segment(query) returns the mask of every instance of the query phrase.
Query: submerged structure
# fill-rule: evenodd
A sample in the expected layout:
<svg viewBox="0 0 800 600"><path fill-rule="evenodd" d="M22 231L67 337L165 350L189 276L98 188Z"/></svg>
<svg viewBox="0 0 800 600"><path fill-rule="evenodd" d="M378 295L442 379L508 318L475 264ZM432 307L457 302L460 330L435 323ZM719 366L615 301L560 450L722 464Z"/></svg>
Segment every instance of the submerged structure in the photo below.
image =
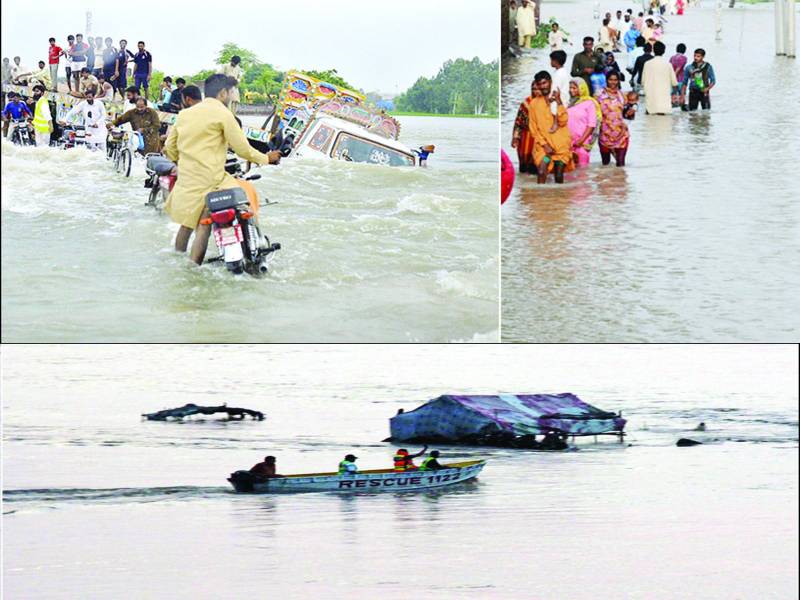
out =
<svg viewBox="0 0 800 600"><path fill-rule="evenodd" d="M611 434L622 438L626 420L618 413L608 412L590 405L571 393L524 395L509 394L489 395L442 395L409 412L400 412L390 419L391 440L407 442L436 442L463 443L537 448L536 435L584 436Z"/></svg>
<svg viewBox="0 0 800 600"><path fill-rule="evenodd" d="M155 421L166 421L171 419L182 420L184 417L196 415L208 415L220 413L227 414L228 418L232 420L241 420L248 416L259 421L264 420L265 416L262 412L254 410L242 408L229 407L225 404L220 406L201 406L191 403L180 407L142 414L145 419Z"/></svg>

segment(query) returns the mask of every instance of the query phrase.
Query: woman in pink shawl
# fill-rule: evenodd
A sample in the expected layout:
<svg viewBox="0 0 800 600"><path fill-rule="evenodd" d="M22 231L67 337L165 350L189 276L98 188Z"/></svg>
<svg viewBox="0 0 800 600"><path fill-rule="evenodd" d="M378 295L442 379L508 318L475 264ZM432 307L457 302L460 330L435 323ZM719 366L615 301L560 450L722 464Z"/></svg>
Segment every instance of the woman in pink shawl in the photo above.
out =
<svg viewBox="0 0 800 600"><path fill-rule="evenodd" d="M602 116L599 105L589 92L588 86L583 78L578 77L572 79L569 86L570 97L570 104L567 110L569 119L568 124L572 139L572 151L576 158L577 166L586 166L590 160L590 151L597 137Z"/></svg>

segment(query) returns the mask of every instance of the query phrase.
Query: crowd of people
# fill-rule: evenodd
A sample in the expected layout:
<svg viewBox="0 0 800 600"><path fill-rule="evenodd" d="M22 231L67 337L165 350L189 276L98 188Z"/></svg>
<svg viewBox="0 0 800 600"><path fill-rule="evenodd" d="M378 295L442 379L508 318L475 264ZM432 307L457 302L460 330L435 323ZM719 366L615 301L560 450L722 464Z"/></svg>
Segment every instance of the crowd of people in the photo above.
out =
<svg viewBox="0 0 800 600"><path fill-rule="evenodd" d="M597 38L588 35L582 39L582 51L573 55L569 70L567 66L568 56L563 46L571 43L557 23L551 23L548 37L551 69L537 72L531 85L531 93L520 105L513 128L512 145L517 151L520 173L536 173L538 183L545 183L551 172L557 184L564 182L564 173L589 164L592 149L597 144L603 165L609 165L613 159L617 167L624 167L630 139L627 121L635 119L643 95L646 115L669 115L675 107L687 111L711 109L710 92L717 82L713 68L705 59L706 53L703 48L695 48L691 62L686 55L687 47L682 43L677 44L675 53L668 61L665 57L666 46L662 40L666 13L685 14L684 1L662 2L655 1L646 14L642 11L635 15L632 9L605 14ZM614 56L624 50L628 53L626 66L622 69ZM622 84L626 79L630 89L625 91Z"/></svg>
<svg viewBox="0 0 800 600"><path fill-rule="evenodd" d="M148 98L153 74L153 58L144 41L138 41L136 53L128 49L128 40L120 39L116 48L111 37L88 37L85 43L82 34L68 35L66 47L60 47L54 37L48 38L47 61L39 60L37 69L29 69L23 65L19 56L13 57L13 62L4 57L2 63L2 84L32 85L43 85L46 91L58 92L59 70L63 58L67 93L78 98L85 98L87 90L91 89L96 100L113 101L118 93L120 99L124 100L129 87L135 87L138 94ZM181 92L186 83L184 79L167 76L161 81L157 105L160 110L168 112L178 112L182 106ZM237 80L231 108L235 115L239 104L238 84L243 78L240 56L233 56L228 64L222 66L222 73Z"/></svg>
<svg viewBox="0 0 800 600"><path fill-rule="evenodd" d="M48 67L44 61L38 61L38 69L29 69L23 65L20 57L4 58L2 64L2 83L28 86L32 93L27 99L15 92L3 93L3 133L6 137L27 120L35 132L36 145L49 145L57 128L80 117L86 131L86 143L89 148L104 149L106 141L105 122L110 112L104 103L116 101L118 95L123 104L123 113L110 124L138 132L143 138L140 146L151 152L158 152L165 137L163 130L159 135L157 111L176 113L202 100L201 89L194 85L187 85L185 78L165 76L161 82L155 103L148 99L153 72L153 59L143 40L138 42L136 53L129 51L126 39L121 39L116 48L111 37L88 37L85 43L82 34L69 34L66 47L59 46L53 37L49 38ZM79 100L61 121L56 120L56 103L48 99L46 91L59 92L59 69L63 59L65 66L66 92ZM232 80L230 111L236 114L239 104L238 85L243 76L240 56L234 56L220 71Z"/></svg>

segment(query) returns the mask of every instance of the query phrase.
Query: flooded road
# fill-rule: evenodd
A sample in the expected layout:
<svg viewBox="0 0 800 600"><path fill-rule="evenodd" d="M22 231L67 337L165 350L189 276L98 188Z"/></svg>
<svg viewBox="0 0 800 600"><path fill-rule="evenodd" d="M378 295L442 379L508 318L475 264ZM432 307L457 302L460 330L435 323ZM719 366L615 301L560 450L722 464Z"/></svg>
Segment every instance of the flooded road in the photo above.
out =
<svg viewBox="0 0 800 600"><path fill-rule="evenodd" d="M722 42L714 42L714 3L704 3L702 8L689 8L684 17L670 17L664 37L669 58L681 41L690 49L704 47L717 75L710 114L673 112L671 116L645 116L642 103L631 128L631 141L626 168L602 167L595 147L589 168L568 173L565 185L537 185L533 177L518 174L513 193L502 209L502 337L504 341L564 342L657 341L795 341L800 327L800 307L797 299L800 286L800 214L794 165L800 155L800 117L794 102L800 93L800 66L796 60L774 57L772 4L745 5L723 10ZM521 58L504 60L502 90L502 145L516 163L516 153L510 147L514 117L536 71L550 67L546 50L536 50ZM554 15L571 35L575 45L568 48L568 68L584 34L596 36L599 22L592 19L592 2L546 2L542 8L543 21ZM602 3L602 12L628 6Z"/></svg>
<svg viewBox="0 0 800 600"><path fill-rule="evenodd" d="M198 269L171 250L177 226L168 218L145 207L144 164L135 160L130 180L115 174L103 157L83 150L63 151L46 148L21 148L2 142L2 341L155 341L186 342L203 341L314 342L358 341L434 342L498 340L497 120L402 117L402 140L412 147L433 142L437 148L426 169L395 169L359 164L289 160L276 167L261 167L262 178L254 184L261 195L278 204L263 209L262 226L271 240L282 244L267 278L233 277L213 263ZM245 124L260 125L260 117L245 117ZM475 138L491 140L476 146Z"/></svg>
<svg viewBox="0 0 800 600"><path fill-rule="evenodd" d="M281 598L498 599L560 596L580 600L606 596L653 600L672 599L698 589L708 599L794 597L798 583L798 444L797 349L788 347L445 346L159 346L3 347L4 592L10 598L207 598L264 596ZM273 453L281 473L332 471L346 452L356 453L361 469L389 467L395 447L380 441L388 435L388 420L400 407L409 410L442 393L568 392L606 410L621 410L628 420L626 444L584 440L574 452L552 453L469 447L441 447L444 461L485 457L489 461L478 481L428 493L237 495L230 492L224 477ZM248 407L266 412L266 421L141 422L138 414L189 402ZM675 440L686 435L707 443L694 448L675 448ZM709 425L706 433L690 432L700 420Z"/></svg>

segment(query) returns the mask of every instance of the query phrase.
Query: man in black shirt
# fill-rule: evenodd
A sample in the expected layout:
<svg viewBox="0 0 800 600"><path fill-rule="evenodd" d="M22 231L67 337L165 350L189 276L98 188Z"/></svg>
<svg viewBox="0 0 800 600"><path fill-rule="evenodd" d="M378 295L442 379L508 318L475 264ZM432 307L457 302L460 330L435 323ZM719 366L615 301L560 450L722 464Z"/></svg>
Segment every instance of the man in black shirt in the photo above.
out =
<svg viewBox="0 0 800 600"><path fill-rule="evenodd" d="M116 54L115 61L115 68L113 76L109 80L119 92L123 97L128 86L127 85L127 66L129 58L133 58L133 54L127 49L127 40L121 38L119 50Z"/></svg>
<svg viewBox="0 0 800 600"><path fill-rule="evenodd" d="M173 113L179 112L183 107L183 91L185 87L185 79L181 78L176 78L176 88L171 93L169 103L162 106L162 110Z"/></svg>
<svg viewBox="0 0 800 600"><path fill-rule="evenodd" d="M652 44L646 43L644 47L644 55L637 57L632 74L631 83L632 89L638 91L637 87L641 87L641 79L645 63L654 58L652 51Z"/></svg>
<svg viewBox="0 0 800 600"><path fill-rule="evenodd" d="M141 90L144 90L143 96L147 96L149 84L152 74L152 56L150 52L145 49L145 43L142 41L138 41L138 52L132 57L135 64L134 73L134 85Z"/></svg>

